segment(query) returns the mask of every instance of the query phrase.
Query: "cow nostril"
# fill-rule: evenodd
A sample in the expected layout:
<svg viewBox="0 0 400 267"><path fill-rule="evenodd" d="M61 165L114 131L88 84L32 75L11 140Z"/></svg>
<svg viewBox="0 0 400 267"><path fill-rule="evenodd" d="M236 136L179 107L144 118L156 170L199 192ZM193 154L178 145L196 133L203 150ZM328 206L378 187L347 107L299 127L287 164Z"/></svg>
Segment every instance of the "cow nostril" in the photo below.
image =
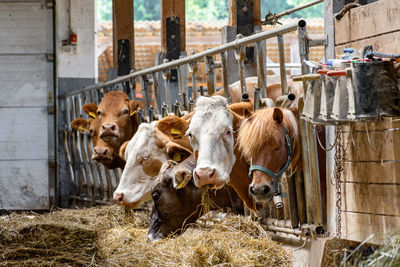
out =
<svg viewBox="0 0 400 267"><path fill-rule="evenodd" d="M105 130L107 128L103 125L101 125L102 130Z"/></svg>
<svg viewBox="0 0 400 267"><path fill-rule="evenodd" d="M263 190L264 194L267 194L265 195L269 194L270 190L270 187L269 186L265 186Z"/></svg>
<svg viewBox="0 0 400 267"><path fill-rule="evenodd" d="M115 201L118 203L122 203L124 195L123 193L119 193L121 194L117 194L115 198Z"/></svg>
<svg viewBox="0 0 400 267"><path fill-rule="evenodd" d="M251 186L249 188L250 194L255 195L254 188L255 187Z"/></svg>
<svg viewBox="0 0 400 267"><path fill-rule="evenodd" d="M213 169L209 177L211 178L215 176L216 172L216 171L217 170Z"/></svg>
<svg viewBox="0 0 400 267"><path fill-rule="evenodd" d="M111 128L112 131L115 131L116 130L116 126L114 125L112 125Z"/></svg>
<svg viewBox="0 0 400 267"><path fill-rule="evenodd" d="M104 149L104 152L101 154L106 155L108 151L108 150L109 149Z"/></svg>
<svg viewBox="0 0 400 267"><path fill-rule="evenodd" d="M194 176L196 180L200 180L200 178L195 170L194 175Z"/></svg>

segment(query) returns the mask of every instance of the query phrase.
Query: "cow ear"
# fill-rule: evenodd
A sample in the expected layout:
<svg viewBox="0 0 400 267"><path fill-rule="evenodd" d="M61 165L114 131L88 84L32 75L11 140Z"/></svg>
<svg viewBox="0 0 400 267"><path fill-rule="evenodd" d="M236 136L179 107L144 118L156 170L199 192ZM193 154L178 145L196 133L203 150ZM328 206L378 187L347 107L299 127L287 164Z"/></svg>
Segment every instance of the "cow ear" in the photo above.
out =
<svg viewBox="0 0 400 267"><path fill-rule="evenodd" d="M189 122L177 116L173 115L174 116L168 116L164 118L157 123L156 128L166 135L173 138L174 139L182 138L186 132L189 126Z"/></svg>
<svg viewBox="0 0 400 267"><path fill-rule="evenodd" d="M189 182L192 176L192 175L191 171L185 168L179 168L175 173L174 179L173 180L173 184L174 188L179 189L181 189L185 187Z"/></svg>
<svg viewBox="0 0 400 267"><path fill-rule="evenodd" d="M89 121L85 119L81 118L77 118L71 122L71 127L75 130L83 133L89 130Z"/></svg>
<svg viewBox="0 0 400 267"><path fill-rule="evenodd" d="M169 141L165 146L165 151L167 154L169 158L177 162L181 162L182 161L191 155L191 151L190 151L182 146L173 142Z"/></svg>
<svg viewBox="0 0 400 267"><path fill-rule="evenodd" d="M246 108L245 110L244 108L243 115L245 118L250 118L253 114L250 110Z"/></svg>
<svg viewBox="0 0 400 267"><path fill-rule="evenodd" d="M273 118L276 122L280 124L281 122L282 124L283 118L283 113L281 109L277 107L275 107L273 113Z"/></svg>
<svg viewBox="0 0 400 267"><path fill-rule="evenodd" d="M98 107L96 104L92 103L87 103L89 104L85 104L82 108L88 116L94 119L95 117L96 119L96 114Z"/></svg>
<svg viewBox="0 0 400 267"><path fill-rule="evenodd" d="M140 101L132 100L130 101L129 102L129 108L130 114L129 112L130 116L131 116L135 115L139 107L142 109L143 109L143 105Z"/></svg>
<svg viewBox="0 0 400 267"><path fill-rule="evenodd" d="M237 131L240 127L241 124L244 119L243 117L234 112L231 112L233 116L232 127L234 131Z"/></svg>
<svg viewBox="0 0 400 267"><path fill-rule="evenodd" d="M126 148L129 142L130 141L125 141L127 142L124 142L120 148L119 153L120 158L126 161L125 154Z"/></svg>

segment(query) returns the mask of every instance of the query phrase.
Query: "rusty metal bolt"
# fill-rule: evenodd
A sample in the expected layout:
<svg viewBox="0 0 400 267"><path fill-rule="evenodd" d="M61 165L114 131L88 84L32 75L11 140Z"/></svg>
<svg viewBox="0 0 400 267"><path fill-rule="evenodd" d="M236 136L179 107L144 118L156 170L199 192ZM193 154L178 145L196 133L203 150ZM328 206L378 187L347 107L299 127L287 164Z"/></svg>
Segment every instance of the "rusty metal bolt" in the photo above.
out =
<svg viewBox="0 0 400 267"><path fill-rule="evenodd" d="M247 12L248 10L247 6L244 6L242 10L244 11L242 12Z"/></svg>
<svg viewBox="0 0 400 267"><path fill-rule="evenodd" d="M170 39L171 37L171 40L175 40L176 36L175 38L175 35L171 35Z"/></svg>

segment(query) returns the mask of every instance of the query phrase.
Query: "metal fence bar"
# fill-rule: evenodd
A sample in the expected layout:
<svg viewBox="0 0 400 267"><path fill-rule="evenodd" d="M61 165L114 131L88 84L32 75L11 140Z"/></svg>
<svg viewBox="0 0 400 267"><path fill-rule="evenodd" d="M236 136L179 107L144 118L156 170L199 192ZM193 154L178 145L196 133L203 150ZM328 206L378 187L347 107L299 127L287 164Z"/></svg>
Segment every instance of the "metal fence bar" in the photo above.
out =
<svg viewBox="0 0 400 267"><path fill-rule="evenodd" d="M84 92L111 86L133 78L158 72L167 70L178 66L183 64L187 64L191 62L203 60L204 56L210 57L221 53L222 52L230 50L249 45L249 44L275 37L280 34L284 34L289 32L296 31L299 25L305 25L307 23L303 20L298 20L295 22L289 23L280 27L254 34L222 45L214 48L208 49L204 51L179 59L170 62L166 62L162 64L149 68L140 71L134 72L124 76L121 76L113 80L101 83L86 87L83 89L79 90L79 92ZM65 98L66 97L73 95L77 93L77 91L65 94Z"/></svg>
<svg viewBox="0 0 400 267"><path fill-rule="evenodd" d="M282 34L277 36L279 55L280 75L281 83L282 95L287 95L289 92L287 86L286 70L285 63L285 58L284 43Z"/></svg>

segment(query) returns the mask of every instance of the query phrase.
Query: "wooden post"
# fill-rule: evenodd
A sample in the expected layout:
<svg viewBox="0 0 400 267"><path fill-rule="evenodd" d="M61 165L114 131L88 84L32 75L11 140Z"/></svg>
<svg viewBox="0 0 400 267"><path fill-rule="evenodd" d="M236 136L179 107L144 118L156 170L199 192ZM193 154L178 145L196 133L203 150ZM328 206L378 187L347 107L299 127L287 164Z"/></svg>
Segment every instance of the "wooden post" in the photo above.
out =
<svg viewBox="0 0 400 267"><path fill-rule="evenodd" d="M228 0L228 6L229 18L228 25L231 26L237 26L237 8L236 1L238 0ZM254 26L261 26L261 21L260 16L261 18L260 7L260 0L248 0L245 2L253 2L253 18Z"/></svg>
<svg viewBox="0 0 400 267"><path fill-rule="evenodd" d="M134 32L134 15L133 0L113 0L113 59L114 67L118 69L118 40L129 40L129 63L130 69L134 68ZM129 70L128 73L123 74L129 74Z"/></svg>
<svg viewBox="0 0 400 267"><path fill-rule="evenodd" d="M161 26L162 24L161 33L161 43L162 51L165 52L166 50L166 21L167 17L173 17L171 16L179 17L180 23L180 51L186 51L185 32L185 0L161 0Z"/></svg>

